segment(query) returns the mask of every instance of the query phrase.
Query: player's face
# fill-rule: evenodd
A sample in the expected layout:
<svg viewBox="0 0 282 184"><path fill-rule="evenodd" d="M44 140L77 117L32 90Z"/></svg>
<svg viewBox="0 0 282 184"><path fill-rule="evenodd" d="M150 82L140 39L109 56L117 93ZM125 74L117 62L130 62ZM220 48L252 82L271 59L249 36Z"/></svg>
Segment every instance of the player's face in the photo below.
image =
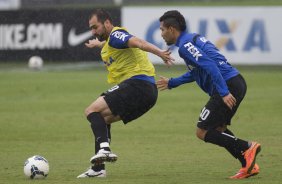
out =
<svg viewBox="0 0 282 184"><path fill-rule="evenodd" d="M171 45L175 43L176 39L175 41L173 32L172 27L166 27L163 25L163 21L159 23L161 24L160 25L161 35L167 44L167 45Z"/></svg>
<svg viewBox="0 0 282 184"><path fill-rule="evenodd" d="M107 37L106 29L104 23L99 22L97 18L98 17L94 15L89 21L89 26L91 30L93 35L101 41L106 40L108 36Z"/></svg>

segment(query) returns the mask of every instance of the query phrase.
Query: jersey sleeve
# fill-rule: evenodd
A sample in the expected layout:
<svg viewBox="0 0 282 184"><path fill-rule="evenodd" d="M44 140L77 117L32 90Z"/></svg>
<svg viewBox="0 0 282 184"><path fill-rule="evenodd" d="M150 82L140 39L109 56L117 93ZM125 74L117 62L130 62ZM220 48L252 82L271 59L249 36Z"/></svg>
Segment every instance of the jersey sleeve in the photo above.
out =
<svg viewBox="0 0 282 184"><path fill-rule="evenodd" d="M130 38L134 36L130 34L127 31L119 29L120 30L117 30L113 31L110 35L109 45L114 48L119 49L123 49L128 48L127 43Z"/></svg>
<svg viewBox="0 0 282 184"><path fill-rule="evenodd" d="M194 80L194 79L190 72L188 72L176 78L171 78L168 83L168 87L169 89L178 87L179 86L186 83L193 82Z"/></svg>
<svg viewBox="0 0 282 184"><path fill-rule="evenodd" d="M227 85L220 72L220 71L216 65L201 49L194 45L190 42L187 43L182 45L179 49L179 54L185 61L189 61L189 65L191 63L193 66L198 67L204 70L207 74L211 76L211 79L213 84L216 88L220 95L221 96L225 96L230 93L229 92Z"/></svg>

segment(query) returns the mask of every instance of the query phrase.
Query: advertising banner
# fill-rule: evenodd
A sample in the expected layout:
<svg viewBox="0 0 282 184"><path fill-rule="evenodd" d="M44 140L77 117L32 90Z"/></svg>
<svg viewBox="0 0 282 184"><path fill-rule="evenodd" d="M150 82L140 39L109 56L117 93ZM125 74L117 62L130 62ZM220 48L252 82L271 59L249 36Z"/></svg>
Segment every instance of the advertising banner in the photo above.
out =
<svg viewBox="0 0 282 184"><path fill-rule="evenodd" d="M78 10L69 9L65 10L45 9L39 10L1 11L0 13L1 20L0 22L0 61L28 60L28 58L34 55L37 55L43 58L43 60L62 61L81 61L100 60L99 49L89 49L85 47L84 43L90 39L93 38L90 30L88 22L92 9L76 9ZM120 9L107 9L111 14L114 20L113 20L116 25L120 25Z"/></svg>
<svg viewBox="0 0 282 184"><path fill-rule="evenodd" d="M281 33L282 27L278 20L282 15L282 7L124 7L122 10L122 25L126 27L130 33L146 40L164 49L168 48L162 38L159 26L159 17L169 10L178 10L183 14L186 20L188 32L195 32L204 36L209 40L213 42L226 57L230 63L235 64L282 64L282 50L280 44L282 41ZM173 51L173 56L179 63L183 63L181 58L177 55L177 48L171 47ZM159 58L150 54L151 60L157 63L162 62Z"/></svg>
<svg viewBox="0 0 282 184"><path fill-rule="evenodd" d="M0 0L0 10L10 10L14 9L12 10L18 9L20 8L21 0Z"/></svg>

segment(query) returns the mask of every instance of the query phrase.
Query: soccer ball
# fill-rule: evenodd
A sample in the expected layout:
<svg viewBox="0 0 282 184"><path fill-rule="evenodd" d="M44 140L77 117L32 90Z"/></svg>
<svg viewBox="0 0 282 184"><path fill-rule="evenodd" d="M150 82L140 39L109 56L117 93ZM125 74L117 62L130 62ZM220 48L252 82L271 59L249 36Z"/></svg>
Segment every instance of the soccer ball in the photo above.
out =
<svg viewBox="0 0 282 184"><path fill-rule="evenodd" d="M42 69L43 65L43 59L41 57L37 56L33 56L29 59L28 63L28 67L31 69L39 70Z"/></svg>
<svg viewBox="0 0 282 184"><path fill-rule="evenodd" d="M47 176L49 172L49 164L47 160L43 157L38 155L36 155L29 158L25 161L24 168L24 173L26 176L27 177L31 179L41 179L47 177Z"/></svg>

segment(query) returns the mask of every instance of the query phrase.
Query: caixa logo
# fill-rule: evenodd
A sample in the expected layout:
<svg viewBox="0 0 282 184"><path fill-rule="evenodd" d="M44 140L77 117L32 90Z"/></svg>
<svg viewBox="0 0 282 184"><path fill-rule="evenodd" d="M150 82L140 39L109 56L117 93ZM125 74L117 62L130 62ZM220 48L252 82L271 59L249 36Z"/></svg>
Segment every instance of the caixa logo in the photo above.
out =
<svg viewBox="0 0 282 184"><path fill-rule="evenodd" d="M258 50L262 52L270 52L269 40L268 42L267 32L264 21L265 20L255 19L250 22L249 27L245 30L247 30L246 34L240 35L240 40L244 41L242 46L239 47L235 40L236 38L232 37L235 32L237 31L238 27L238 23L235 21L227 22L227 20L217 19L213 22L218 30L218 33L221 35L219 39L213 41L219 49L226 49L227 51L234 52L238 51L249 52L254 49ZM146 33L146 40L156 45L161 48L165 48L163 40L157 40L155 36L156 32L160 30L159 29L160 24L158 19L150 24ZM210 21L204 19L198 21L198 29L197 33L201 34L203 36L207 37L208 30L211 23ZM187 22L187 31L190 32L189 21L185 21Z"/></svg>

